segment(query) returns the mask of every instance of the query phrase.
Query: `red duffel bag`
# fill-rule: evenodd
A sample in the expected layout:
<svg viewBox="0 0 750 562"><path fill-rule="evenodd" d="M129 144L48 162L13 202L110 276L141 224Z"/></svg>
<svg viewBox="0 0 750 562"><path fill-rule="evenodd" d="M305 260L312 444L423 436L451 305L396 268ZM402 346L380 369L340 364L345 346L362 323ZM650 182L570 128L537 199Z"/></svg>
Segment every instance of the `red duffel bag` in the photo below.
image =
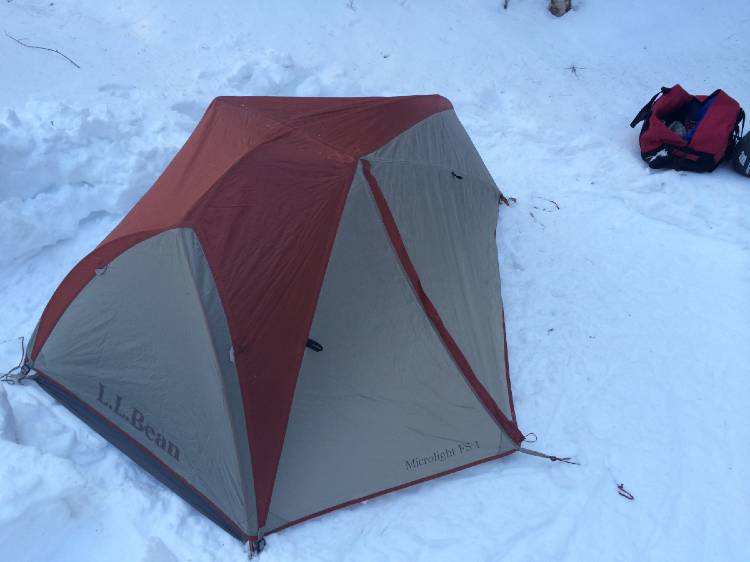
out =
<svg viewBox="0 0 750 562"><path fill-rule="evenodd" d="M712 171L725 159L731 156L734 146L741 135L741 124L744 125L744 112L738 102L719 89L707 96L694 96L685 91L679 84L671 88L662 88L641 110L631 123L631 128L644 121L639 138L642 157L651 168L667 168L700 172Z"/></svg>

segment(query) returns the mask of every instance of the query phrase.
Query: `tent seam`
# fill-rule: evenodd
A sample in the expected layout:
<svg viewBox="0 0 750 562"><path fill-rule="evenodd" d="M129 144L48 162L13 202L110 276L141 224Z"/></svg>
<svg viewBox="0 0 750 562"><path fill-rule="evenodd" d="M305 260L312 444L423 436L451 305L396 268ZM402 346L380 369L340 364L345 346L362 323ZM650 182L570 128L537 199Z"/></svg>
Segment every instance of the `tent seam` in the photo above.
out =
<svg viewBox="0 0 750 562"><path fill-rule="evenodd" d="M265 113L254 108L249 108L239 105L240 108L244 109L249 113L260 116L281 128L286 128L285 133L292 132L298 132L302 134L310 140L320 145L333 150L339 154L351 158L355 158L358 156L345 152L338 148L315 137L307 130L302 126L292 126L293 120L287 121L281 121L269 116ZM265 143L276 138L276 137L269 139L253 147L251 151ZM237 105L223 100L224 102L237 107ZM234 166L236 162L231 165Z"/></svg>
<svg viewBox="0 0 750 562"><path fill-rule="evenodd" d="M217 373L221 376L223 372L215 344L203 301L200 296L200 294L193 270L190 264L190 258L185 251L184 241L181 241L181 248L188 262L189 276L193 286L200 311L200 315L209 340L212 353L213 362ZM238 469L238 473L242 479L243 473L241 466L238 442L233 416L229 415L229 422L232 429L232 441L234 445L235 460ZM240 481L241 492L244 500L248 527L250 522L248 510L250 506L249 500L244 482ZM194 235L199 248L208 265L208 260L197 232L191 227L182 227L190 230ZM225 396L226 388L222 381L220 381L222 388L225 408L229 411L229 406ZM213 273L209 266L208 271L218 295L218 288L213 277ZM227 321L227 333L230 334L230 344L231 342L231 335L229 331L229 326ZM252 469L252 458L251 460L251 471ZM243 412L244 417L244 407Z"/></svg>
<svg viewBox="0 0 750 562"><path fill-rule="evenodd" d="M517 452L518 448L513 448L503 452L476 460L466 464L399 485L375 492L371 494L337 504L333 506L288 522L279 527L272 530L266 534L276 533L290 527L321 516L337 510L352 506L369 500L421 484L432 480L450 475L473 467L482 464L503 458Z"/></svg>
<svg viewBox="0 0 750 562"><path fill-rule="evenodd" d="M491 417L517 446L524 438L514 421L508 419L476 375L464 354L444 324L437 310L422 287L418 276L399 234L397 226L384 197L370 168L369 160L362 158L363 170L382 220L385 225L391 244L394 248L405 270L412 289L416 292L424 313L437 330L442 343L456 364L460 373L475 393L479 402L485 407ZM388 222L392 222L396 233L391 232L388 226ZM403 251L403 256L397 245L398 240ZM432 317L429 309L433 309L435 318ZM466 369L462 368L462 363L466 363ZM414 269L413 276L408 269ZM442 324L442 330L436 323ZM485 399L482 392L487 395ZM454 352L451 347L456 347Z"/></svg>
<svg viewBox="0 0 750 562"><path fill-rule="evenodd" d="M333 252L334 245L339 233L341 221L356 173L359 170L360 162L355 160L352 172L349 177L337 211L337 219L338 223L331 239L327 252L326 264L322 271L319 281L314 303L307 327L308 334L312 327L320 296ZM278 458L275 464L274 475L265 516L264 521L264 527L273 501L273 494L278 474L278 468L281 462L289 423L293 408L297 385L298 385L304 357L305 347L302 347L296 374L295 379L294 389L285 424L282 432L281 447ZM260 525L260 518L258 518L258 525Z"/></svg>
<svg viewBox="0 0 750 562"><path fill-rule="evenodd" d="M321 145L331 149L342 155L355 159L363 158L365 154L351 154L320 139L315 137L311 132L307 130L305 125L293 126L294 122L304 117L309 117L326 113L322 111L304 114L288 121L281 121L269 116L264 112L255 108L247 108L240 104L233 103L227 98L219 98L220 103L226 103L244 109L249 112L262 116L273 123L282 127L286 127L290 130L302 133L307 138ZM453 111L454 109L450 107L435 112L395 134L384 142L377 150L381 148L408 130L429 118L439 113L446 111ZM404 98L390 99L384 97L382 99L390 105L402 102Z"/></svg>

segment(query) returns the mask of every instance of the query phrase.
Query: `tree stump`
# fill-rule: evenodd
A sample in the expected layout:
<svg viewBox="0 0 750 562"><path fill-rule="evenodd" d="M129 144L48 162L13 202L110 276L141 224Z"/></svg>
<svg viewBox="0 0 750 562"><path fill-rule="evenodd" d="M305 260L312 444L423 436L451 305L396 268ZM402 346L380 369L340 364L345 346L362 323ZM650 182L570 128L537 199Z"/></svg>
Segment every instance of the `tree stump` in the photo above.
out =
<svg viewBox="0 0 750 562"><path fill-rule="evenodd" d="M571 8L572 0L550 0L549 11L554 15L559 17L563 15L568 12Z"/></svg>

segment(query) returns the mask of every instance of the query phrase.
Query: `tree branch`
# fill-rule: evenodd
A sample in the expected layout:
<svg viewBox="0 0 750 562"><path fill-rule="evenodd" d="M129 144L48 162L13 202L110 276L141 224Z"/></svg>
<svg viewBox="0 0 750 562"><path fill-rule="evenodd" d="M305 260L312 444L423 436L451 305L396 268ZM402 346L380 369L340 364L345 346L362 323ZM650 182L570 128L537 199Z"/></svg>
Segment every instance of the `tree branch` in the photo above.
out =
<svg viewBox="0 0 750 562"><path fill-rule="evenodd" d="M25 47L30 48L44 50L52 52L57 54L61 56L77 68L80 69L81 67L74 61L69 57L63 53L56 49L49 48L41 46L31 45L24 42L12 36L5 31L4 30L5 35L9 38L13 40L17 43Z"/></svg>

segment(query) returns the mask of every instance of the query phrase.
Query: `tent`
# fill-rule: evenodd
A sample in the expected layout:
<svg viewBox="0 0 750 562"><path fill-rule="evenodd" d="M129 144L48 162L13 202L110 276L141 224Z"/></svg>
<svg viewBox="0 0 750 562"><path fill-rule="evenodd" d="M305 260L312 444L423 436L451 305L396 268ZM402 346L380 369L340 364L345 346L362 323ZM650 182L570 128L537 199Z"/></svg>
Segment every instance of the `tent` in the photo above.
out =
<svg viewBox="0 0 750 562"><path fill-rule="evenodd" d="M183 148L120 224L65 277L46 307L29 344L26 360L40 386L186 501L237 538L257 544L266 535L317 515L517 451L523 439L517 426L510 387L495 233L500 192L448 101L438 95L383 98L315 98L221 97L214 100Z"/></svg>

